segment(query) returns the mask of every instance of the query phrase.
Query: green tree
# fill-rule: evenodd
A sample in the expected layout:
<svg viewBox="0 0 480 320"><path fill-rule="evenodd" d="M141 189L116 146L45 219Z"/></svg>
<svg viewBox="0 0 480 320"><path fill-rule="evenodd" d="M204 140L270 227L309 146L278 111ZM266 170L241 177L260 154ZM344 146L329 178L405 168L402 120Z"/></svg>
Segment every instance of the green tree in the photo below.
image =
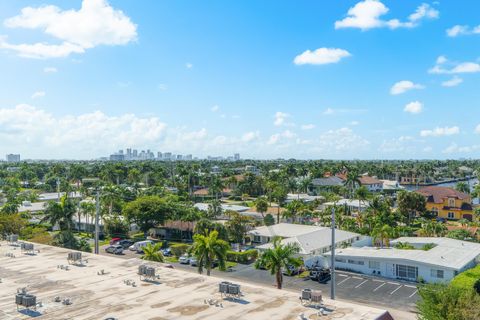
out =
<svg viewBox="0 0 480 320"><path fill-rule="evenodd" d="M147 261L164 262L164 257L161 251L160 251L162 247L162 243L157 243L153 245L150 243L148 244L143 249L143 253L144 253L141 258L142 259Z"/></svg>
<svg viewBox="0 0 480 320"><path fill-rule="evenodd" d="M360 176L357 170L349 170L347 173L346 178L344 182L344 186L350 191L350 197L353 198L353 195L355 190L357 186L361 186L360 177Z"/></svg>
<svg viewBox="0 0 480 320"><path fill-rule="evenodd" d="M163 224L168 217L172 210L172 205L168 203L163 199L157 196L144 196L138 198L135 200L126 204L123 210L125 217L131 222L136 223L146 238L149 230L155 226Z"/></svg>
<svg viewBox="0 0 480 320"><path fill-rule="evenodd" d="M230 220L226 222L226 226L230 239L235 243L239 243L243 244L248 228L254 224L253 218L246 216L240 214L234 211Z"/></svg>
<svg viewBox="0 0 480 320"><path fill-rule="evenodd" d="M110 216L108 217L104 217L104 228L106 233L111 237L120 237L122 238L127 236L129 231L129 225L126 221L122 219L124 217L114 216Z"/></svg>
<svg viewBox="0 0 480 320"><path fill-rule="evenodd" d="M27 223L28 222L24 219L18 214L6 214L0 213L0 234L3 238L4 237L10 234L20 234L21 230L23 230Z"/></svg>
<svg viewBox="0 0 480 320"><path fill-rule="evenodd" d="M60 200L58 203L53 201L49 202L44 212L44 216L41 222L47 222L54 226L58 224L61 231L69 231L73 230L74 224L73 217L76 212L76 207L72 200L65 195Z"/></svg>
<svg viewBox="0 0 480 320"><path fill-rule="evenodd" d="M263 219L264 220L264 224L267 226L271 226L271 225L275 224L275 220L273 216L271 214L267 214Z"/></svg>
<svg viewBox="0 0 480 320"><path fill-rule="evenodd" d="M268 202L266 198L264 197L260 197L256 199L255 203L256 211L260 213L262 216L262 218L266 218L265 217L264 213L268 211Z"/></svg>
<svg viewBox="0 0 480 320"><path fill-rule="evenodd" d="M464 182L458 182L455 187L456 190L463 193L470 194L470 187L468 183Z"/></svg>
<svg viewBox="0 0 480 320"><path fill-rule="evenodd" d="M419 214L422 214L426 212L426 200L424 196L420 194L415 192L402 191L398 193L397 199L398 205L398 210L402 215L407 223L409 225L413 217Z"/></svg>
<svg viewBox="0 0 480 320"><path fill-rule="evenodd" d="M276 280L278 289L282 289L283 279L283 270L288 270L289 266L299 267L302 261L294 256L299 253L299 247L293 244L289 244L285 245L281 244L281 238L277 237L273 241L273 247L266 249L255 263L254 267L258 269L263 267L270 271L271 275L275 275Z"/></svg>
<svg viewBox="0 0 480 320"><path fill-rule="evenodd" d="M198 272L201 274L205 268L207 272L207 276L210 276L211 270L215 261L218 261L219 268L225 271L225 267L227 252L229 250L229 246L227 242L218 238L218 232L214 230L207 235L200 234L196 234L193 238L194 242L190 251L194 255L197 260L198 268Z"/></svg>

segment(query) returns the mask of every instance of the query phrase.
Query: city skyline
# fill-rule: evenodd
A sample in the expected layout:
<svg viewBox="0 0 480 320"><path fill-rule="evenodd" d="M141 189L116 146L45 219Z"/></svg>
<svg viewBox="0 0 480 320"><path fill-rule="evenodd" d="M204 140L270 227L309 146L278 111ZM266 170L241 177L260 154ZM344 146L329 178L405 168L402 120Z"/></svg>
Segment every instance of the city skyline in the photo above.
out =
<svg viewBox="0 0 480 320"><path fill-rule="evenodd" d="M476 15L480 4L463 1L412 1L405 3L383 0L360 0L329 3L308 0L288 3L248 1L230 3L208 2L141 2L90 0L65 2L57 0L3 1L0 5L0 91L0 154L22 154L22 159L95 159L128 145L154 150L170 150L175 154L193 154L201 159L211 155L229 156L239 152L243 158L264 159L451 159L480 157L480 114L478 89L480 69L480 21ZM75 21L102 21L87 30L79 29Z"/></svg>

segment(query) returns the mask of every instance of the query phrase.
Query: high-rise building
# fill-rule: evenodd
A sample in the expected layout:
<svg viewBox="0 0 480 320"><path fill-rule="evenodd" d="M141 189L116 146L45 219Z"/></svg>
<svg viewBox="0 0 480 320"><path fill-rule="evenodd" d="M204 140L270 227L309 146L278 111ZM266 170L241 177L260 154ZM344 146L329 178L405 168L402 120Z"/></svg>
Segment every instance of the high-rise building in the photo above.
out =
<svg viewBox="0 0 480 320"><path fill-rule="evenodd" d="M138 156L138 151L135 149L134 148L132 155L135 160Z"/></svg>
<svg viewBox="0 0 480 320"><path fill-rule="evenodd" d="M240 159L240 154L239 153L235 153L234 155L234 159L235 161L239 161Z"/></svg>
<svg viewBox="0 0 480 320"><path fill-rule="evenodd" d="M9 162L20 162L20 154L7 154L6 157L6 161Z"/></svg>

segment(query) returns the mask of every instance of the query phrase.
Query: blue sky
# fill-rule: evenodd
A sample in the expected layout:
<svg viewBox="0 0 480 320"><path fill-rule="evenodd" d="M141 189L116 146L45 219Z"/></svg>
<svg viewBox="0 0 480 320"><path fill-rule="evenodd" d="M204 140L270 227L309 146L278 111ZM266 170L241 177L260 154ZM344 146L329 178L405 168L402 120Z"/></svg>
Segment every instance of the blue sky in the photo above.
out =
<svg viewBox="0 0 480 320"><path fill-rule="evenodd" d="M480 32L479 3L471 1L269 1L186 1L129 1L123 0L33 1L0 1L0 154L21 153L23 158L95 158L129 146L175 153L192 153L197 156L240 154L248 158L351 159L467 158L480 156Z"/></svg>

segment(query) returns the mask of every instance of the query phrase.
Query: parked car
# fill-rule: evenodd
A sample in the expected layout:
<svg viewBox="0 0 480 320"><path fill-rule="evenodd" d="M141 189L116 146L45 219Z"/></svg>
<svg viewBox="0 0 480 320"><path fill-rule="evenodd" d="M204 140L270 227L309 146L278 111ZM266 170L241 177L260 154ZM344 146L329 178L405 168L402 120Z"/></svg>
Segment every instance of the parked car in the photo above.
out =
<svg viewBox="0 0 480 320"><path fill-rule="evenodd" d="M190 264L191 257L187 255L184 255L179 258L179 263L182 264Z"/></svg>
<svg viewBox="0 0 480 320"><path fill-rule="evenodd" d="M300 272L300 268L296 267L292 265L288 265L286 269L283 270L283 274L289 276L294 276L299 274Z"/></svg>
<svg viewBox="0 0 480 320"><path fill-rule="evenodd" d="M171 249L169 248L164 248L166 249L162 249L161 251L163 255L167 257L172 256Z"/></svg>
<svg viewBox="0 0 480 320"><path fill-rule="evenodd" d="M193 257L191 257L189 262L191 266L198 266L198 262L197 258Z"/></svg>
<svg viewBox="0 0 480 320"><path fill-rule="evenodd" d="M143 247L145 247L149 244L153 244L152 245L155 243L151 240L144 240L146 241L141 241L134 243L131 247L130 245L129 250L134 251L135 251L138 253L143 253Z"/></svg>
<svg viewBox="0 0 480 320"><path fill-rule="evenodd" d="M310 271L310 279L322 283L326 283L331 280L331 276L330 269L328 268L315 268Z"/></svg>
<svg viewBox="0 0 480 320"><path fill-rule="evenodd" d="M121 238L117 237L113 238L112 238L109 243L110 245L114 245L115 244L121 240Z"/></svg>
<svg viewBox="0 0 480 320"><path fill-rule="evenodd" d="M123 240L121 240L114 244L122 245L121 246L125 249L127 249L135 243L131 240L125 239Z"/></svg>
<svg viewBox="0 0 480 320"><path fill-rule="evenodd" d="M105 250L107 253L116 254L122 254L124 249L121 245L115 244L116 245L111 245L106 248Z"/></svg>

